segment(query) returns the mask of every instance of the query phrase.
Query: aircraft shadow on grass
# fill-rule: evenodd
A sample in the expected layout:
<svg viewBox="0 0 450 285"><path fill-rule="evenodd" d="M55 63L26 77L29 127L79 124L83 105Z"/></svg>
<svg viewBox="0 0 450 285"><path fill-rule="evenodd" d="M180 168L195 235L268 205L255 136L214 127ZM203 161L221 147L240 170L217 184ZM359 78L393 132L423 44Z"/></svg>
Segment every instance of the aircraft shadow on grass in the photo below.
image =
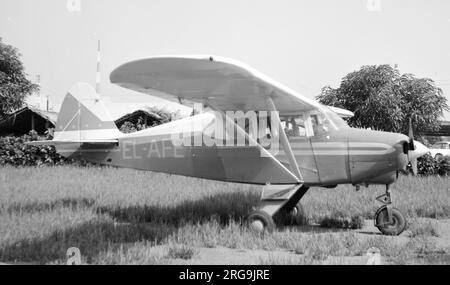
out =
<svg viewBox="0 0 450 285"><path fill-rule="evenodd" d="M158 244L175 232L184 224L196 224L213 220L223 225L228 223L232 220L239 222L247 215L258 202L258 197L251 196L247 193L232 192L205 197L201 199L184 201L173 206L137 205L122 207L115 205L98 205L94 199L76 198L62 199L44 203L40 202L35 202L28 204L14 204L3 210L10 214L33 214L52 211L58 209L85 209L93 211L98 214L98 218L66 229L56 229L51 233L43 237L27 238L0 247L0 261L5 262L13 261L46 263L56 260L65 260L67 249L71 247L78 247L82 255L88 263L95 262L95 257L109 249L117 247L123 244L146 241Z"/></svg>
<svg viewBox="0 0 450 285"><path fill-rule="evenodd" d="M156 244L160 243L173 234L184 224L199 224L210 221L215 221L221 225L225 225L232 221L240 224L258 202L257 196L239 192L232 192L209 196L196 200L187 200L173 206L147 205L134 205L123 207L116 205L99 205L94 199L80 198L68 198L45 203L37 202L26 204L14 204L5 209L10 214L33 214L53 211L59 209L84 209L95 212L98 218L66 229L56 229L44 237L26 238L0 247L0 261L5 262L13 261L46 263L57 260L65 260L67 249L71 247L78 247L85 261L89 263L95 263L97 256L106 251L131 243L149 241ZM341 229L322 228L318 226L305 225L295 227L295 231L308 233L333 232L344 231Z"/></svg>

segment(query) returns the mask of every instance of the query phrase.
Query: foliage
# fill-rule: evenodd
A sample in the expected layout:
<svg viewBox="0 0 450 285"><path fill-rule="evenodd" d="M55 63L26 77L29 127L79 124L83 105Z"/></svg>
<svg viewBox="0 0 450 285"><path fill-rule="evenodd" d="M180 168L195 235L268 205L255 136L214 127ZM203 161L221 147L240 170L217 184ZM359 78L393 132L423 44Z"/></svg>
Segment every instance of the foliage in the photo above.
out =
<svg viewBox="0 0 450 285"><path fill-rule="evenodd" d="M441 159L434 159L431 155L427 154L417 159L418 175L425 176L431 175L450 176L450 157L444 157ZM412 173L412 169L409 164L405 172L408 174Z"/></svg>
<svg viewBox="0 0 450 285"><path fill-rule="evenodd" d="M11 136L5 137L0 137L0 166L4 165L21 166L37 166L48 165L46 166L68 164L83 165L92 164L85 161L65 158L57 153L54 146L31 146L25 145L26 142L40 140L49 140L53 139L54 129L48 129L44 137L39 137L35 131L30 131L29 135L25 135L18 137ZM129 133L141 130L168 122L175 118L177 113L170 113L163 109L153 108L148 108L149 111L157 114L161 119L153 122L151 126L144 125L142 117L138 118L137 123L125 122L122 126L120 130L125 133Z"/></svg>
<svg viewBox="0 0 450 285"><path fill-rule="evenodd" d="M362 229L365 223L365 218L360 215L355 215L349 216L346 214L342 212L338 211L339 212L336 212L332 215L323 217L319 222L320 226L326 228L330 228L353 229Z"/></svg>
<svg viewBox="0 0 450 285"><path fill-rule="evenodd" d="M29 135L25 135L18 137L12 136L4 137L0 137L0 166L8 165L15 166L33 166L73 164L82 165L86 165L87 162L77 160L67 159L56 153L55 147L50 145L36 146L29 146L24 143L31 141L52 139L53 130L48 130L45 137L39 137L35 131L30 131Z"/></svg>
<svg viewBox="0 0 450 285"><path fill-rule="evenodd" d="M354 127L374 129L407 134L409 119L412 118L414 133L418 136L427 131L433 131L439 129L439 120L445 110L449 110L446 99L441 89L436 86L433 80L426 78L417 78L410 74L400 74L399 70L388 65L372 66L363 66L360 70L350 73L343 78L339 87L335 90L329 86L324 87L321 93L317 98L321 103L347 109L354 112L355 116L349 119L349 124Z"/></svg>
<svg viewBox="0 0 450 285"><path fill-rule="evenodd" d="M143 117L142 116L138 117L136 122L127 121L120 126L120 131L124 133L131 133L166 123L177 119L179 115L178 112L172 113L162 108L154 107L146 107L146 111L154 114L158 115L159 119L153 120L151 125L147 125Z"/></svg>
<svg viewBox="0 0 450 285"><path fill-rule="evenodd" d="M19 108L22 107L25 97L38 89L38 86L27 79L27 75L25 73L23 65L20 59L20 54L17 49L2 42L0 37L0 118L6 114Z"/></svg>
<svg viewBox="0 0 450 285"><path fill-rule="evenodd" d="M140 117L139 116L138 123L136 124L131 123L133 122L127 121L121 125L120 130L122 133L131 133L145 129L148 127L142 124L143 119Z"/></svg>

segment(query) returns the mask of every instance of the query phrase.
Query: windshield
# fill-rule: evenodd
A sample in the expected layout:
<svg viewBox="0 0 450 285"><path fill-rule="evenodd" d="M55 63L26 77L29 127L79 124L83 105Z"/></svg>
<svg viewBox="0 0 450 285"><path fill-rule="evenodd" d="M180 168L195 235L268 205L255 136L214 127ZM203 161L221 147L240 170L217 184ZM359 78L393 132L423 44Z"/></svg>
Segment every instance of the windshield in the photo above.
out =
<svg viewBox="0 0 450 285"><path fill-rule="evenodd" d="M338 115L332 111L328 108L324 106L324 107L315 111L311 113L311 121L313 130L315 135L326 133L333 130L338 131L345 128L349 127L347 123Z"/></svg>
<svg viewBox="0 0 450 285"><path fill-rule="evenodd" d="M310 136L314 135L318 135L325 134L331 131L339 131L349 127L347 123L337 114L324 106L323 108L317 109L310 113L311 123L311 132ZM282 126L285 132L288 137L307 137L307 131L306 129L304 115L300 114L301 115L285 116L280 117Z"/></svg>
<svg viewBox="0 0 450 285"><path fill-rule="evenodd" d="M338 129L345 128L349 128L349 126L346 121L337 114L328 108L325 105L322 111L324 111L325 115L331 123L332 122L337 128Z"/></svg>

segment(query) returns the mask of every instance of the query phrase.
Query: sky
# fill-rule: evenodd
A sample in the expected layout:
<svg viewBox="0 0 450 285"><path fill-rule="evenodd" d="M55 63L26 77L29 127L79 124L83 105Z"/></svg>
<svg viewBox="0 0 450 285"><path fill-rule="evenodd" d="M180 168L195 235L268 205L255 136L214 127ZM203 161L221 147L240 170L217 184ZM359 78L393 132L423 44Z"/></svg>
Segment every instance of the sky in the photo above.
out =
<svg viewBox="0 0 450 285"><path fill-rule="evenodd" d="M433 79L444 92L450 103L450 1L444 0L321 0L315 1L279 0L70 0L0 0L0 35L5 43L15 46L19 49L27 73L33 81L39 74L41 79L41 94L49 96L50 105L57 109L67 91L77 82L82 81L95 85L95 78L97 54L97 40L101 41L102 50L101 69L101 93L105 97L114 116L128 112L126 106L144 104L176 109L180 107L157 98L136 93L109 83L109 73L118 66L128 61L155 55L175 55L208 54L230 57L246 63L285 85L310 98L317 96L323 86L338 87L342 77L364 65L383 64L398 64L400 72ZM446 112L445 118L450 121L450 113Z"/></svg>

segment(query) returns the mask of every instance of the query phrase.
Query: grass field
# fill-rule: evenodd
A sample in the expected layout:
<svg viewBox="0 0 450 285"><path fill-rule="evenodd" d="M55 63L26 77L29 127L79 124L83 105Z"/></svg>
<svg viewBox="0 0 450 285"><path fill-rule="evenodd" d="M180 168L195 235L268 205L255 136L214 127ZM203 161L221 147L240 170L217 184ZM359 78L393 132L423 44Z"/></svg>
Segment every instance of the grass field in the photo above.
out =
<svg viewBox="0 0 450 285"><path fill-rule="evenodd" d="M361 238L352 231L305 232L292 228L281 228L272 234L259 235L251 232L242 224L242 220L258 202L260 195L260 187L247 185L232 184L126 169L83 167L66 167L18 168L6 167L0 168L0 262L64 263L68 247L80 247L84 263L97 264L167 264L194 259L199 255L199 248L212 249L216 248L258 250L273 252L269 257L258 261L262 264L324 264L343 263L329 257L362 256L369 247L376 246L391 263L411 263L423 262L418 257L425 255L450 254L450 249L437 245L434 238L440 235L438 226L421 218L450 219L450 178L430 177L401 177L392 188L395 206L408 216L411 223L410 238L404 239L374 235ZM380 205L374 199L385 192L383 187L362 188L358 193L351 186L340 186L336 189L312 188L301 201L310 224L319 223L324 217L359 215L369 220ZM294 253L293 257L274 255L281 250Z"/></svg>

